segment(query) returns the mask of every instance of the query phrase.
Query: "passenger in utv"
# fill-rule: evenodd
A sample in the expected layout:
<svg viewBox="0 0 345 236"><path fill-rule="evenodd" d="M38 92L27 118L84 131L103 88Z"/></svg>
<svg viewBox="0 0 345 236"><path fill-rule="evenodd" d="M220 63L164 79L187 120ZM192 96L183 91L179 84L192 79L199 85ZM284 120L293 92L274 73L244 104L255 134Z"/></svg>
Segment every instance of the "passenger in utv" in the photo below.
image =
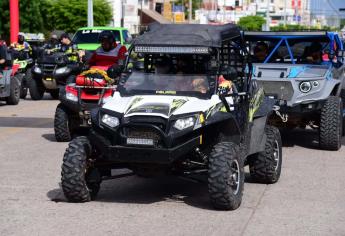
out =
<svg viewBox="0 0 345 236"><path fill-rule="evenodd" d="M323 63L322 54L322 46L321 44L317 42L313 42L309 47L306 47L305 52L305 60L310 63L315 64L321 64Z"/></svg>
<svg viewBox="0 0 345 236"><path fill-rule="evenodd" d="M254 49L253 62L255 62L259 63L264 62L269 53L269 49L268 45L264 42L263 43L262 41L257 43Z"/></svg>

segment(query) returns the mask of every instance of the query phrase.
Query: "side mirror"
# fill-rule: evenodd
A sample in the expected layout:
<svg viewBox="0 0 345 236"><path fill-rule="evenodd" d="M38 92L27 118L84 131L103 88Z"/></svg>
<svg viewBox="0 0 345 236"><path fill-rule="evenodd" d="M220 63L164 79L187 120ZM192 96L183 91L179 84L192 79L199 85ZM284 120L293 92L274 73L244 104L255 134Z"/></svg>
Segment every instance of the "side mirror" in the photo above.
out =
<svg viewBox="0 0 345 236"><path fill-rule="evenodd" d="M225 79L229 81L236 80L238 76L238 72L237 71L234 67L230 66L225 66L221 71L222 76L223 74L224 79Z"/></svg>

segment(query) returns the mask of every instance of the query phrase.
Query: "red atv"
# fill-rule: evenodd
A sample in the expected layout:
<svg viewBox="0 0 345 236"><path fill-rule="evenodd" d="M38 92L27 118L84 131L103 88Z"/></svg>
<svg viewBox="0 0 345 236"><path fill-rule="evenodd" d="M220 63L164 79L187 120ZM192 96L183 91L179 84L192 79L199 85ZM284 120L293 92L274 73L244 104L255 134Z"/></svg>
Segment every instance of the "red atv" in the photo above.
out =
<svg viewBox="0 0 345 236"><path fill-rule="evenodd" d="M19 64L14 64L12 67L12 72L9 81L6 81L4 86L0 88L0 101L5 101L9 105L16 105L19 103L20 97L21 80L22 80L20 73L18 73L19 68ZM0 79L3 80L3 74L0 73Z"/></svg>
<svg viewBox="0 0 345 236"><path fill-rule="evenodd" d="M55 114L54 125L55 137L58 142L63 142L70 141L77 132L90 127L91 123L90 111L94 108L102 105L112 96L115 90L116 86L114 86L114 80L107 75L107 71L108 67L95 66L77 76L75 83L68 84L63 88L60 89L60 94L59 98L61 102L57 106Z"/></svg>

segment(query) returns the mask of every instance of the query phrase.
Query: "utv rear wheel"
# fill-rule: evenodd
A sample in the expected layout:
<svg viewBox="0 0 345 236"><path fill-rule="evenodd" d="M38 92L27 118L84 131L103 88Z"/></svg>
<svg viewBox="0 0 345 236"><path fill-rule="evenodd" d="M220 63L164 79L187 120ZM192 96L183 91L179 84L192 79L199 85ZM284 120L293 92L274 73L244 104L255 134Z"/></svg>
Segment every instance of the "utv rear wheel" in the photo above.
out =
<svg viewBox="0 0 345 236"><path fill-rule="evenodd" d="M24 85L21 85L20 92L20 97L21 99L25 99L27 95L28 91L28 88L24 87Z"/></svg>
<svg viewBox="0 0 345 236"><path fill-rule="evenodd" d="M244 172L243 161L240 155L238 146L233 143L229 142L221 142L216 144L211 152L209 159L209 166L208 187L211 200L212 203L215 208L221 210L232 210L237 209L240 205L242 200L244 181Z"/></svg>
<svg viewBox="0 0 345 236"><path fill-rule="evenodd" d="M52 98L55 99L59 99L59 89L55 90L52 90L49 92Z"/></svg>
<svg viewBox="0 0 345 236"><path fill-rule="evenodd" d="M54 127L55 137L58 142L66 142L71 140L72 138L71 129L70 127L69 114L67 109L63 104L59 103L56 109L54 120Z"/></svg>
<svg viewBox="0 0 345 236"><path fill-rule="evenodd" d="M19 103L20 97L20 81L14 76L15 77L11 77L10 84L10 95L11 96L7 97L6 102L8 105L17 105Z"/></svg>
<svg viewBox="0 0 345 236"><path fill-rule="evenodd" d="M71 141L64 155L62 167L61 178L62 189L67 200L73 202L87 202L91 200L94 200L97 195L100 188L101 179L99 173L96 168L91 167L89 158L91 153L91 147L90 143L86 137L82 136L76 138ZM93 180L90 180L89 176L93 176Z"/></svg>
<svg viewBox="0 0 345 236"><path fill-rule="evenodd" d="M280 134L278 129L272 126L267 126L265 130L266 136L267 137L264 151L253 155L249 157L249 165L251 178L256 182L264 183L267 184L271 184L276 183L279 179L281 173L282 159L282 143Z"/></svg>
<svg viewBox="0 0 345 236"><path fill-rule="evenodd" d="M41 100L43 97L45 90L45 89L41 83L33 78L26 82L28 82L28 84L30 95L33 101L34 100Z"/></svg>
<svg viewBox="0 0 345 236"><path fill-rule="evenodd" d="M342 108L342 103L341 98L334 96L330 96L325 103L321 111L319 138L320 148L328 150L338 150L341 146L341 139L343 130L342 126L343 126Z"/></svg>

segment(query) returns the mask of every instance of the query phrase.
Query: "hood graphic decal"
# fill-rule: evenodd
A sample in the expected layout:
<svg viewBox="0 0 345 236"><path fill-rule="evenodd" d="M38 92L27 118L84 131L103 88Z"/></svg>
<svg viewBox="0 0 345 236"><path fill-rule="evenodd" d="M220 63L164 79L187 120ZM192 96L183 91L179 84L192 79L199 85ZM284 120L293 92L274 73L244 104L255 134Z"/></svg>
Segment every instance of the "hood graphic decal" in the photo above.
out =
<svg viewBox="0 0 345 236"><path fill-rule="evenodd" d="M134 114L143 115L149 115L147 114L162 116L168 118L176 111L189 101L189 98L168 97L146 96L140 96L134 98L130 103L126 110L125 115L136 115ZM162 99L156 99L160 97Z"/></svg>
<svg viewBox="0 0 345 236"><path fill-rule="evenodd" d="M132 108L127 111L127 114L140 113L161 114L165 116L168 116L170 107L169 104L159 103L146 103Z"/></svg>

